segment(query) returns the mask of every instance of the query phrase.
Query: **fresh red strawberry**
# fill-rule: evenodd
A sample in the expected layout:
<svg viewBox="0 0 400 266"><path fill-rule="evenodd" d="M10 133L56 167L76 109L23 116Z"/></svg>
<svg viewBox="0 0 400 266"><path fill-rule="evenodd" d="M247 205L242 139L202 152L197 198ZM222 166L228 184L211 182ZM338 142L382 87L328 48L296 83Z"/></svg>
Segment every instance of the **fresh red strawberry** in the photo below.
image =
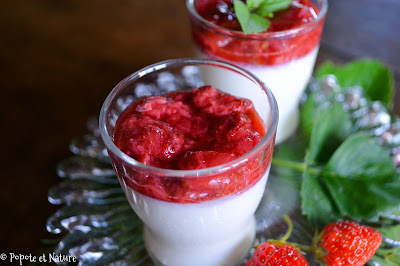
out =
<svg viewBox="0 0 400 266"><path fill-rule="evenodd" d="M257 246L257 247L251 259L246 262L245 266L259 266L266 265L271 266L275 265L279 266L288 265L299 266L308 265L306 260L297 248L298 247L305 248L309 248L296 243L291 243L287 242L293 230L293 224L290 218L286 215L282 216L288 225L288 229L285 235L281 238L277 240L270 240Z"/></svg>
<svg viewBox="0 0 400 266"><path fill-rule="evenodd" d="M361 225L352 221L339 221L325 226L315 241L318 247L316 247L315 251L317 259L323 261L329 266L352 265L362 266L373 256L381 244L382 240L381 234L370 227Z"/></svg>
<svg viewBox="0 0 400 266"><path fill-rule="evenodd" d="M277 244L266 242L258 246L253 256L244 266L273 265L292 265L297 266L308 265L306 260L300 253L296 248L288 244Z"/></svg>

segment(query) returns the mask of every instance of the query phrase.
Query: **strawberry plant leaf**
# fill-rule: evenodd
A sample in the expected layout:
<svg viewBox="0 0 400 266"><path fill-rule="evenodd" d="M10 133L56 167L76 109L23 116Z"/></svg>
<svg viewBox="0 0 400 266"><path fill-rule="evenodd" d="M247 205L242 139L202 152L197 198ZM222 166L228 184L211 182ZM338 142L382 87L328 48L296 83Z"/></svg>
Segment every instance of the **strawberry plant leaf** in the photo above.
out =
<svg viewBox="0 0 400 266"><path fill-rule="evenodd" d="M318 225L323 225L342 217L358 220L376 220L378 216L393 211L394 207L400 206L400 194L395 191L400 191L400 178L396 172L394 165L389 155L379 144L377 140L373 137L362 134L352 134L352 123L349 116L339 104L333 104L321 110L315 119L310 139L308 155L305 161L305 170L303 176L303 183L301 189L303 213L307 215L310 221ZM318 168L318 165L324 166Z"/></svg>
<svg viewBox="0 0 400 266"><path fill-rule="evenodd" d="M350 86L358 85L365 89L368 101L382 100L386 103L390 103L391 94L392 78L389 70L380 63L373 60L361 60L344 66L338 67L328 63L319 68L317 72L317 78L321 78L325 75L332 74L337 77L340 85L332 90L332 94L320 98L324 80L313 84L320 87L313 87L305 102L301 106L300 130L297 134L302 134L303 148L297 153L305 155L304 161L290 153L284 148L281 152L279 145L273 161L274 166L278 166L278 175L285 175L297 176L302 172L300 193L302 198L301 208L308 220L316 225L321 226L339 219L346 219L375 222L381 217L386 217L400 211L400 175L396 170L389 152L379 144L376 136L370 136L354 132L358 129L354 127L355 120L351 115L351 111L344 111L342 103L338 103L337 97ZM281 170L279 167L292 168L289 170Z"/></svg>
<svg viewBox="0 0 400 266"><path fill-rule="evenodd" d="M334 173L329 175L322 175L323 180L331 194L336 206L338 207L343 217L347 217L353 220L359 220L375 221L382 215L392 211L395 207L400 205L400 177L397 172L390 156L379 144L376 138L361 133L357 133L350 136L335 152L326 165L323 172Z"/></svg>
<svg viewBox="0 0 400 266"><path fill-rule="evenodd" d="M373 261L380 263L380 265L391 266L396 266L400 265L400 249L398 248L394 248L390 249L378 249L376 253L372 258Z"/></svg>
<svg viewBox="0 0 400 266"><path fill-rule="evenodd" d="M314 123L310 140L309 149L310 163L316 163L314 162L322 163L327 161L336 149L351 133L353 124L348 113L344 111L341 105L336 103L320 111L314 119Z"/></svg>
<svg viewBox="0 0 400 266"><path fill-rule="evenodd" d="M300 124L299 126L301 130L306 136L310 137L314 122L315 118L315 113L317 113L317 109L321 107L318 105L315 99L316 96L315 93L311 93L308 97L306 101L300 107Z"/></svg>
<svg viewBox="0 0 400 266"><path fill-rule="evenodd" d="M309 154L306 157L306 166L305 170L303 174L303 180L300 193L301 193L302 201L301 206L303 214L307 216L309 221L314 224L321 227L327 224L340 218L340 214L335 204L332 200L332 198L324 183L319 179L318 175L312 173L309 161Z"/></svg>
<svg viewBox="0 0 400 266"><path fill-rule="evenodd" d="M343 66L336 66L329 62L320 66L316 72L315 77L320 78L328 74L332 74L336 76L339 82L342 87L348 87L357 85L362 87L371 101L380 101L385 104L390 105L393 94L393 79L389 69L380 62L376 60L365 59L363 60L358 60Z"/></svg>
<svg viewBox="0 0 400 266"><path fill-rule="evenodd" d="M335 152L330 159L325 168L325 170L331 171L343 176L353 179L359 179L363 180L368 179L375 179L379 178L381 180L390 178L396 175L396 169L390 156L382 146L380 146L378 140L374 137L361 133L357 133L350 136Z"/></svg>
<svg viewBox="0 0 400 266"><path fill-rule="evenodd" d="M389 215L400 203L400 196L398 192L400 189L400 182L393 180L389 182L380 180L376 180L370 181L358 179L353 179L341 176L337 176L334 178L331 176L323 176L324 182L328 187L333 198L340 211L342 217L356 221L361 221L361 220L373 222L377 221L380 216Z"/></svg>
<svg viewBox="0 0 400 266"><path fill-rule="evenodd" d="M313 173L312 170L316 162L322 162L326 161L340 144L351 132L352 124L348 115L339 104L333 104L325 109L321 109L320 112L314 120L313 128L309 145L309 150L305 162L305 170L303 176L303 183L301 188L302 202L302 207L303 213L307 215L312 222L318 225L323 225L340 217L336 206L323 180L319 179L319 173Z"/></svg>
<svg viewBox="0 0 400 266"><path fill-rule="evenodd" d="M379 228L378 230L382 235L391 239L395 241L399 241L400 243L400 225L396 225L394 226L390 226Z"/></svg>

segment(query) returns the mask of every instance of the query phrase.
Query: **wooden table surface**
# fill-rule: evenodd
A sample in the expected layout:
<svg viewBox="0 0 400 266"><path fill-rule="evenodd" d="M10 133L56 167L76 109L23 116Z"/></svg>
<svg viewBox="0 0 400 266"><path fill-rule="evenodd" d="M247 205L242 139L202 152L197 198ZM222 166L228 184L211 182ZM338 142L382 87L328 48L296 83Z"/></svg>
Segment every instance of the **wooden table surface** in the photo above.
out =
<svg viewBox="0 0 400 266"><path fill-rule="evenodd" d="M19 0L5 0L0 3L0 81L2 100L0 112L2 126L1 179L0 209L2 213L0 251L28 254L44 250L40 239L52 237L45 229L46 219L58 209L47 202L47 190L60 181L55 169L57 163L71 155L68 148L71 138L87 133L86 124L89 117L98 115L102 102L115 84L129 74L149 64L166 59L193 56L187 15L184 0L117 0L113 1L99 0ZM331 0L317 64L330 60L339 63L366 57L380 59L392 69L399 86L400 62L400 22L397 17L400 12L400 0ZM400 94L398 89L394 110L400 115Z"/></svg>

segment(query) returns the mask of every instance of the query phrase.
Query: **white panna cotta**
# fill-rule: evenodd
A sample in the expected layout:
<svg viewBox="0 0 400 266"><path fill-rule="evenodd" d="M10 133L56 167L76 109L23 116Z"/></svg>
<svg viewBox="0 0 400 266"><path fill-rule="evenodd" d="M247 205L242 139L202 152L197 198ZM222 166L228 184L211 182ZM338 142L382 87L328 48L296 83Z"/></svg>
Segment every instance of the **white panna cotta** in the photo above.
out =
<svg viewBox="0 0 400 266"><path fill-rule="evenodd" d="M239 194L213 200L196 203L179 203L163 201L146 196L132 189L120 178L120 182L131 206L145 224L144 236L146 248L154 261L161 265L185 266L189 265L208 266L235 265L242 263L253 243L255 235L255 224L254 213L259 204L264 192L269 173L269 169L256 184Z"/></svg>
<svg viewBox="0 0 400 266"><path fill-rule="evenodd" d="M302 95L312 74L318 51L319 45L310 52L301 58L294 59L287 63L276 65L260 65L242 64L231 62L251 72L263 81L272 91L276 99L279 110L279 120L275 143L277 144L281 143L293 134L297 128L299 117L299 102ZM207 58L208 56L197 49L197 55L203 58ZM241 89L245 90L247 88L243 85ZM215 58L217 59L224 60L223 58Z"/></svg>

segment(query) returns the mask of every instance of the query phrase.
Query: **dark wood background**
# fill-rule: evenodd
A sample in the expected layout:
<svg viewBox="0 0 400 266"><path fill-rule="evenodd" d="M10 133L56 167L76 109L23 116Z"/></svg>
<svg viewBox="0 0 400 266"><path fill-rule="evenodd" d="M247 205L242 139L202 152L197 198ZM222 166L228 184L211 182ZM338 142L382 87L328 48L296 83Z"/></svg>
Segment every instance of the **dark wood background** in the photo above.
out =
<svg viewBox="0 0 400 266"><path fill-rule="evenodd" d="M87 133L86 124L89 117L98 114L103 100L116 83L129 74L149 64L170 58L189 57L193 55L184 0L56 0L2 0L0 4L0 76L1 100L0 110L2 139L1 152L1 192L0 200L1 220L0 252L29 253L40 252L44 248L39 239L52 237L45 229L46 219L57 210L47 202L47 190L60 181L55 171L56 163L71 155L68 149L71 138ZM380 59L393 70L399 85L400 61L400 0L331 0L317 64L328 60L341 63L364 57ZM400 97L398 89L394 110L400 114Z"/></svg>

